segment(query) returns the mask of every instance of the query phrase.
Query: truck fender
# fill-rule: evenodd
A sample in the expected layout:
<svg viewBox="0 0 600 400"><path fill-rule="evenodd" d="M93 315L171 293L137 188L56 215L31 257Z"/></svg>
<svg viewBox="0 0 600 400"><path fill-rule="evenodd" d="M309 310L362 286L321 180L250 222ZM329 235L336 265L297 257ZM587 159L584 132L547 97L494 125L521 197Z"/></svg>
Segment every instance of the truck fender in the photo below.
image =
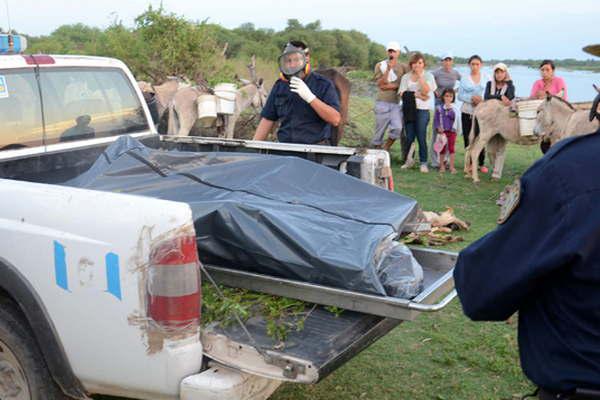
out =
<svg viewBox="0 0 600 400"><path fill-rule="evenodd" d="M66 395L78 399L89 399L82 384L75 376L54 326L38 294L24 276L12 265L0 256L0 296L6 294L16 303L27 320L51 375L54 380Z"/></svg>

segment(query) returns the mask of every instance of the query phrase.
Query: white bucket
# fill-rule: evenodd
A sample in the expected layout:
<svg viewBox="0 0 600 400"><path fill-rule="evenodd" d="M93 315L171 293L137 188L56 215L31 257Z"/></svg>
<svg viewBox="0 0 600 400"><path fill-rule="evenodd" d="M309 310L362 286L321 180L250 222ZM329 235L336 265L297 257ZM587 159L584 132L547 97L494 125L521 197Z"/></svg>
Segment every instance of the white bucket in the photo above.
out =
<svg viewBox="0 0 600 400"><path fill-rule="evenodd" d="M516 103L519 121L520 136L531 136L534 134L533 131L536 124L537 110L544 100L523 100Z"/></svg>
<svg viewBox="0 0 600 400"><path fill-rule="evenodd" d="M204 94L197 97L197 105L198 119L204 127L211 127L214 123L217 117L217 104L216 97L213 95Z"/></svg>
<svg viewBox="0 0 600 400"><path fill-rule="evenodd" d="M219 83L214 88L214 92L217 98L217 112L221 114L233 114L235 109L235 103L237 91L236 85L231 83Z"/></svg>

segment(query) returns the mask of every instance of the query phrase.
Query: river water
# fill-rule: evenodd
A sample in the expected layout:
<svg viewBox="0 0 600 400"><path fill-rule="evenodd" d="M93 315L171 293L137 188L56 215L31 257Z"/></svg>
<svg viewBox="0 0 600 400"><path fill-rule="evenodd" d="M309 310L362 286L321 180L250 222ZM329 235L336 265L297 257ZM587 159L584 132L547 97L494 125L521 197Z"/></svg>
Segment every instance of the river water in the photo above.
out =
<svg viewBox="0 0 600 400"><path fill-rule="evenodd" d="M592 101L597 93L592 86L593 83L600 87L600 73L586 71L566 70L557 68L554 75L562 77L565 81L567 89L568 100L572 102L581 102ZM541 77L538 69L531 68L517 65L518 66L509 66L509 71L516 89L516 93L518 97L529 97L533 83ZM469 75L469 68L465 65L460 65L455 68L464 76ZM483 71L488 81L492 75L491 66L484 66Z"/></svg>

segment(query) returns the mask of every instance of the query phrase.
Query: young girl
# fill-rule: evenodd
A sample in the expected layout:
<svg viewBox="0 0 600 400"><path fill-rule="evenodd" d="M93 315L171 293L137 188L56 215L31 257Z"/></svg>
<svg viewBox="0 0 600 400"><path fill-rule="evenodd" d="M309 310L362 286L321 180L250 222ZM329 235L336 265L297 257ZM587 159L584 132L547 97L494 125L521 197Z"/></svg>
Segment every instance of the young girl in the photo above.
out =
<svg viewBox="0 0 600 400"><path fill-rule="evenodd" d="M439 170L441 173L445 172L445 156L446 150L448 150L449 156L449 167L452 174L456 173L455 164L455 143L458 131L459 131L459 114L454 105L455 97L455 93L453 89L447 88L442 93L441 97L444 103L436 107L434 117L434 128L438 133L438 135L445 135L447 139L447 143L441 150L439 154L440 165Z"/></svg>

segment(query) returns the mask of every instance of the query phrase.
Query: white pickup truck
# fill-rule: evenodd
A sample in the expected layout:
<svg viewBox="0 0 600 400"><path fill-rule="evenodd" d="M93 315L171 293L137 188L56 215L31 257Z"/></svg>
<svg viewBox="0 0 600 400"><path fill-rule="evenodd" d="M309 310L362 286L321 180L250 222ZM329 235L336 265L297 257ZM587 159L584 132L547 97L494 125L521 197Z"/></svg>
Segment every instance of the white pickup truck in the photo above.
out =
<svg viewBox="0 0 600 400"><path fill-rule="evenodd" d="M108 58L65 56L0 55L0 399L86 399L94 393L143 399L230 400L267 399L283 381L315 383L400 323L398 318L385 317L392 302L377 303L376 296L365 295L346 299L348 306L362 312L345 312L339 318L318 309L307 319L303 332L293 333L298 345L279 351L268 349L268 338L249 322L250 338L236 327L208 332L200 328L202 298L194 229L189 205L147 197L81 189L57 185L87 170L117 136L128 134L153 147L189 151L223 148L267 153L294 154L318 161L385 187L392 186L387 152L278 144L204 138L171 138L158 135L134 78L123 62ZM401 301L409 320L418 312L435 310L448 303L427 306L439 298L432 293L451 289L452 254L424 252L416 257L429 267L425 272L426 287L418 302ZM308 289L291 282L283 283L280 294L289 294ZM327 299L344 291L323 291L323 304L336 303Z"/></svg>

